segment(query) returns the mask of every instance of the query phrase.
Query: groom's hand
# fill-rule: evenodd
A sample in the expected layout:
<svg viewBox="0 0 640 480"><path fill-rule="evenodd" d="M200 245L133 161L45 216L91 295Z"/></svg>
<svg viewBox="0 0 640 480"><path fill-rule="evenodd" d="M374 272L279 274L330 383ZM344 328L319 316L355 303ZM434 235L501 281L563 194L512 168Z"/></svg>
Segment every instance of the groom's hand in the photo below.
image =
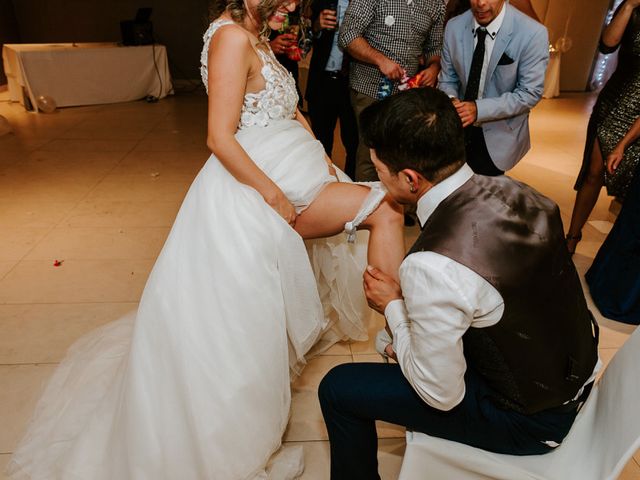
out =
<svg viewBox="0 0 640 480"><path fill-rule="evenodd" d="M368 265L363 275L365 293L368 303L371 308L384 315L384 311L388 303L394 300L403 298L401 289L399 284L390 276L376 268Z"/></svg>

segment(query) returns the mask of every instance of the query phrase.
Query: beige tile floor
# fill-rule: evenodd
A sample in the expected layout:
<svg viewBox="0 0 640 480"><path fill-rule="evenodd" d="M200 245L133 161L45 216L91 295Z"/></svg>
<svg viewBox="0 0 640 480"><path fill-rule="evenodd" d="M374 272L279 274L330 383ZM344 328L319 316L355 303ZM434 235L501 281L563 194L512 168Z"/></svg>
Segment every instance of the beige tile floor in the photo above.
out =
<svg viewBox="0 0 640 480"><path fill-rule="evenodd" d="M62 109L52 115L26 113L20 106L2 102L6 94L0 94L0 111L13 125L14 133L0 138L0 467L2 472L31 412L43 383L63 356L67 347L82 334L118 317L134 307L192 178L208 157L205 141L206 102L203 96L179 96L153 104L141 102L104 106ZM542 102L532 113L533 149L511 173L556 200L567 223L575 197L571 188L580 162L586 124L594 96L578 94ZM284 438L287 443L303 445L306 459L305 480L328 479L329 459L327 438L315 392L321 378L333 365L355 361L379 361L370 341L338 345L311 361L302 376L294 383L291 422ZM602 241L610 218L608 198L602 194L574 259L580 271L585 272ZM385 480L397 478L404 449L404 429L388 424L379 424L381 473ZM601 356L608 362L633 329L602 318ZM640 454L635 454L620 478L640 480ZM369 331L374 332L382 326L382 318L376 315ZM344 152L337 146L333 156L340 165ZM407 230L407 243L416 236L416 228ZM60 267L53 267L54 260L64 261Z"/></svg>

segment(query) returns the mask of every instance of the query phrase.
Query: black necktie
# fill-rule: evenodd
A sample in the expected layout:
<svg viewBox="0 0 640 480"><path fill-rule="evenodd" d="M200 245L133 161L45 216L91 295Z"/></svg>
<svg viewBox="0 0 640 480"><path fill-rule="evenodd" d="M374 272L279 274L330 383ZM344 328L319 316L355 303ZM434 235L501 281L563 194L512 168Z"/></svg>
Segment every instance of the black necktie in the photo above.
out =
<svg viewBox="0 0 640 480"><path fill-rule="evenodd" d="M477 99L478 95L481 74L484 62L485 48L485 41L487 33L486 29L480 27L476 30L477 38L477 43L474 51L470 70L466 89L464 99L466 101L472 101Z"/></svg>

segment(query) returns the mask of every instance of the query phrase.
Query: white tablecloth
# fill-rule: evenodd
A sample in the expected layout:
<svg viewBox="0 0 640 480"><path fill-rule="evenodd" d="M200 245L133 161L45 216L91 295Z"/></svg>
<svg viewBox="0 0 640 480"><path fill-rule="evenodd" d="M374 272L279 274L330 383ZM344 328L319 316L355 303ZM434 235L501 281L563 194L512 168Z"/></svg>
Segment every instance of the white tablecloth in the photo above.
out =
<svg viewBox="0 0 640 480"><path fill-rule="evenodd" d="M37 112L37 96L44 95L51 97L59 107L123 102L141 99L149 95L161 98L173 92L166 50L163 45L135 46L127 47L112 43L81 43L77 44L5 44L2 51L5 72L7 77L11 100L26 104L26 97Z"/></svg>
<svg viewBox="0 0 640 480"><path fill-rule="evenodd" d="M557 52L551 52L550 57L545 76L545 80L543 94L543 98L553 98L559 96L560 92L560 65L561 53Z"/></svg>

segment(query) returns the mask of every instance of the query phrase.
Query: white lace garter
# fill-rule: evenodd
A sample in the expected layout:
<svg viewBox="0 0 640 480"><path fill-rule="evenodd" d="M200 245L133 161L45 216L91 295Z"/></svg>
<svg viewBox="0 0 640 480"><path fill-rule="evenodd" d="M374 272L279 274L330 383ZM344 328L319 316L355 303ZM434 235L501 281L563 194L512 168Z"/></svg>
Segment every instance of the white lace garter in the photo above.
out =
<svg viewBox="0 0 640 480"><path fill-rule="evenodd" d="M352 221L346 222L344 230L347 235L347 241L350 243L354 243L356 239L356 234L357 228L379 205L386 195L387 191L383 184L380 182L356 182L356 184L368 186L370 190L367 196L363 202L360 209Z"/></svg>

